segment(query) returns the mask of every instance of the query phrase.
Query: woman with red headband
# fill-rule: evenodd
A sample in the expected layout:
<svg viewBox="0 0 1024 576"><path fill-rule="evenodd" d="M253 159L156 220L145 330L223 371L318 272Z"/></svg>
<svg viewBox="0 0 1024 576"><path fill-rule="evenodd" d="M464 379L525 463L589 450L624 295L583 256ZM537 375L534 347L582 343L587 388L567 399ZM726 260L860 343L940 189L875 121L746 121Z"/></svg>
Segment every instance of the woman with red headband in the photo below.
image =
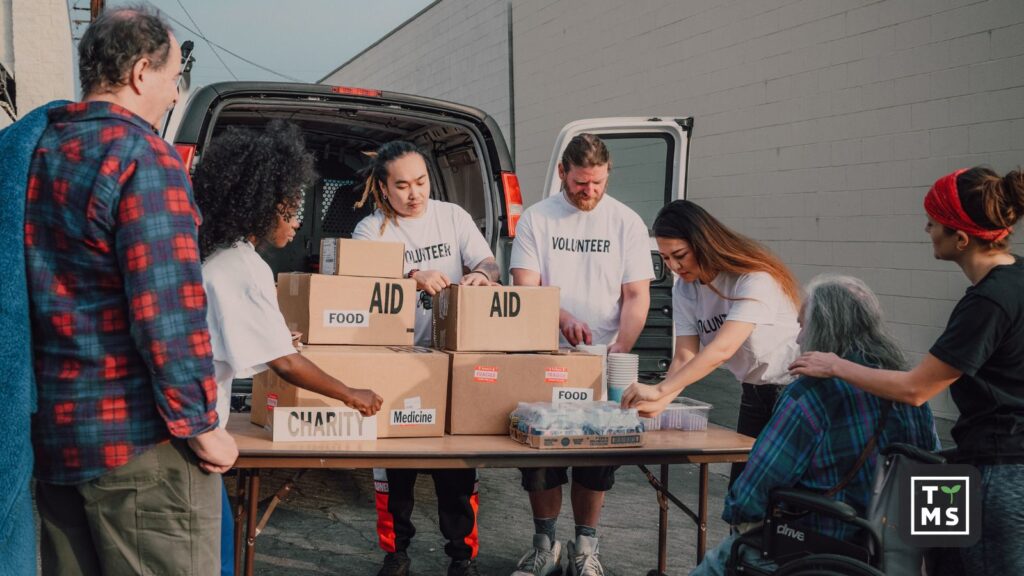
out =
<svg viewBox="0 0 1024 576"><path fill-rule="evenodd" d="M928 216L927 230L937 259L954 261L972 283L953 311L945 330L918 366L908 372L872 369L825 353L812 352L802 355L790 366L792 373L824 378L837 377L876 396L919 406L949 387L961 414L952 432L957 448L954 461L974 465L981 471L982 538L973 546L959 550L964 569L970 574L1024 574L1024 372L1024 260L1008 251L1008 239L1016 222L1024 215L1024 175L1018 170L1001 177L988 168L960 170L939 179L926 196L924 206Z"/></svg>

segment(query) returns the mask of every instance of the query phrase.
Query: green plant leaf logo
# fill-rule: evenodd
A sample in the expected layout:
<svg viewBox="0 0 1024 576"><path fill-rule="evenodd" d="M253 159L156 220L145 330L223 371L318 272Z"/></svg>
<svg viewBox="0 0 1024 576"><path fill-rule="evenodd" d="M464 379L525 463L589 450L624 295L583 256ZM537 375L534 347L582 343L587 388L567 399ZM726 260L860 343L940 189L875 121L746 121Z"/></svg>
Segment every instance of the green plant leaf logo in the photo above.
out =
<svg viewBox="0 0 1024 576"><path fill-rule="evenodd" d="M961 484L957 484L950 487L944 486L940 487L940 490L944 493L950 495L950 505L954 504L954 495L958 493L961 489Z"/></svg>

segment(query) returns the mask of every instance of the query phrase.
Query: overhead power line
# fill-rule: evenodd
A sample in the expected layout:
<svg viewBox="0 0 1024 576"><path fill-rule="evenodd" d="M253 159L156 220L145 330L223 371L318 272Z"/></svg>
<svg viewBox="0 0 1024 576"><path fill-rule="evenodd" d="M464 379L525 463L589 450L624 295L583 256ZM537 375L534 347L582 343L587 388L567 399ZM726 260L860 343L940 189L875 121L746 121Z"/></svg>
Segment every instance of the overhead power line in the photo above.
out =
<svg viewBox="0 0 1024 576"><path fill-rule="evenodd" d="M163 11L161 13L177 25L190 32L214 47L218 48L232 56L255 67L285 79L295 82L303 82L303 80L278 72L255 62L238 54L211 40L201 33L191 28L167 13Z"/></svg>
<svg viewBox="0 0 1024 576"><path fill-rule="evenodd" d="M207 44L210 46L211 50L227 71L235 80L239 80L237 76L226 63L219 53L207 39ZM199 34L202 34L201 28L183 4L181 0L176 0L179 6L195 27Z"/></svg>

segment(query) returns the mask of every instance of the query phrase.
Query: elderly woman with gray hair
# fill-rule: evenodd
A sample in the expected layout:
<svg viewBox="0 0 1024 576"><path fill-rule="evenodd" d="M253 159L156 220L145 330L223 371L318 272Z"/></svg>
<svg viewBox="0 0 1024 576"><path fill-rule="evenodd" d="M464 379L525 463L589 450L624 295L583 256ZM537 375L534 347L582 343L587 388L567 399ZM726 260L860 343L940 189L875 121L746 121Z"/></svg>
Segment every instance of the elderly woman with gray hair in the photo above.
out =
<svg viewBox="0 0 1024 576"><path fill-rule="evenodd" d="M880 425L879 449L896 442L911 444L930 451L940 448L929 406L917 407L885 401L836 378L822 379L804 377L790 384L780 397L771 418L753 446L747 466L731 488L725 502L722 518L734 527L763 521L770 491L778 487L794 487L825 494L846 503L863 515L868 503L871 486L871 472L878 452L872 453L851 479L841 484ZM850 276L820 275L809 283L799 317L802 330L798 339L802 350L829 352L862 365L899 370L907 364L899 347L885 329L879 300L861 280ZM708 554L692 575L724 574L731 547L740 532L736 531ZM846 541L854 536L850 526L821 517L808 516L805 520L810 529Z"/></svg>

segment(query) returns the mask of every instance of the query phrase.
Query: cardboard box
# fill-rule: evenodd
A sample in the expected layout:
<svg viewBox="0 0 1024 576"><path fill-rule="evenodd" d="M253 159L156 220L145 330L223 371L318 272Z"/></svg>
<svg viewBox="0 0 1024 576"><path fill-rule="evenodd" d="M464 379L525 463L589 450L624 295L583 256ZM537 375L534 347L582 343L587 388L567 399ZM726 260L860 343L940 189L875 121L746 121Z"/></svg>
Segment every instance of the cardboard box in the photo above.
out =
<svg viewBox="0 0 1024 576"><path fill-rule="evenodd" d="M559 341L558 317L559 313L559 289L555 287L479 287L452 285L434 297L433 307L434 323L434 344L436 348L457 351L493 351L510 352L553 351L558 349Z"/></svg>
<svg viewBox="0 0 1024 576"><path fill-rule="evenodd" d="M520 402L592 401L600 399L602 376L602 357L578 352L563 352L543 354L511 354L448 352L451 361L447 425L446 431L450 434L485 434L502 435L508 433L509 415Z"/></svg>
<svg viewBox="0 0 1024 576"><path fill-rule="evenodd" d="M302 333L302 342L306 344L342 344L411 346L414 342L416 298L415 281L410 279L369 278L297 273L283 273L278 276L278 300L281 311L290 329Z"/></svg>
<svg viewBox="0 0 1024 576"><path fill-rule="evenodd" d="M328 275L382 278L404 278L404 244L400 242L391 242L360 240L337 238L322 238L320 250L320 273Z"/></svg>
<svg viewBox="0 0 1024 576"><path fill-rule="evenodd" d="M299 352L326 372L354 388L370 388L385 399L376 417L377 438L442 436L444 432L447 399L448 357L443 353L419 347L337 346L306 346ZM341 402L294 386L281 379L271 369L257 375L253 380L251 422L261 426L272 425L276 406L283 409L337 407L345 405Z"/></svg>

